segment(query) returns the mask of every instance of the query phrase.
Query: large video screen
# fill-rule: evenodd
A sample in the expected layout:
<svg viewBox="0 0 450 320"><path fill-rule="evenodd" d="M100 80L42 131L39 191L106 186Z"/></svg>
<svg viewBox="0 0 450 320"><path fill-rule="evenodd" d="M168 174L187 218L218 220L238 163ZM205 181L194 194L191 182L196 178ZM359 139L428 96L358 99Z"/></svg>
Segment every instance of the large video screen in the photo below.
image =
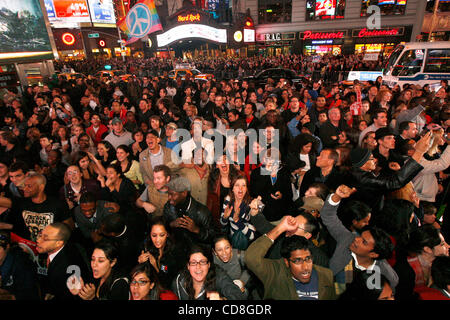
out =
<svg viewBox="0 0 450 320"><path fill-rule="evenodd" d="M361 16L365 16L370 15L367 13L369 6L373 5L379 6L381 15L404 15L406 10L407 0L362 0L361 12Z"/></svg>
<svg viewBox="0 0 450 320"><path fill-rule="evenodd" d="M338 19L343 19L345 11L345 0L307 0L306 4L307 20L317 20Z"/></svg>
<svg viewBox="0 0 450 320"><path fill-rule="evenodd" d="M44 20L42 11L39 0L24 0L18 1L4 0L0 0L0 61L3 62L32 59L53 59L52 49Z"/></svg>
<svg viewBox="0 0 450 320"><path fill-rule="evenodd" d="M91 19L93 23L100 23L115 24L116 20L114 12L114 6L112 0L88 0Z"/></svg>
<svg viewBox="0 0 450 320"><path fill-rule="evenodd" d="M44 0L45 5L49 20L52 23L91 23L87 1L88 0Z"/></svg>

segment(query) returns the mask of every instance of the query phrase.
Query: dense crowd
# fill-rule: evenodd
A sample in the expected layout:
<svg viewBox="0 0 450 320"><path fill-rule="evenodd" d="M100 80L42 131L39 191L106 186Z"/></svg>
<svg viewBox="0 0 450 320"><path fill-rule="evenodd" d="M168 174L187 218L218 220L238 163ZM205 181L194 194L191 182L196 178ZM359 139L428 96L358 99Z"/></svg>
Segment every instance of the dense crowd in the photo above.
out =
<svg viewBox="0 0 450 320"><path fill-rule="evenodd" d="M196 66L196 68L205 73L212 73L218 78L234 79L246 76L253 75L258 72L270 68L280 67L293 70L302 75L328 82L337 81L341 74L341 80L344 80L349 71L380 71L382 68L383 58L382 54L377 61L364 61L364 54L342 55L323 55L317 61L317 57L291 54L289 55L268 56L257 55L253 57L200 57L188 61ZM110 65L112 69L119 70L136 75L140 78L145 76L150 77L163 76L178 64L186 60L178 58L146 58L122 60L121 58L106 59L100 58L98 59L68 62L60 61L56 62L55 68L60 71L64 66L73 68L76 71L88 75L94 70L98 71L103 69L105 65Z"/></svg>
<svg viewBox="0 0 450 320"><path fill-rule="evenodd" d="M206 59L193 61L200 70L235 70L238 75L211 80L169 79L167 73L180 61L165 59L90 61L68 64L56 61L56 69L69 67L90 77L71 80L55 75L42 86L28 86L22 93L10 88L0 103L0 299L35 300L218 300L258 300L264 299L299 300L385 300L450 299L450 276L448 198L450 152L448 132L450 123L450 86L443 80L436 91L413 84L389 88L381 82L355 82L349 86L323 79L332 71L379 69L381 62L366 64L356 56L326 57L315 63L306 57L293 55L268 58L236 59ZM295 84L287 79L269 80L261 86L241 78L248 72L280 65L310 75L319 70L317 77ZM106 64L135 75L125 82L117 76L107 79L94 78L93 74Z"/></svg>

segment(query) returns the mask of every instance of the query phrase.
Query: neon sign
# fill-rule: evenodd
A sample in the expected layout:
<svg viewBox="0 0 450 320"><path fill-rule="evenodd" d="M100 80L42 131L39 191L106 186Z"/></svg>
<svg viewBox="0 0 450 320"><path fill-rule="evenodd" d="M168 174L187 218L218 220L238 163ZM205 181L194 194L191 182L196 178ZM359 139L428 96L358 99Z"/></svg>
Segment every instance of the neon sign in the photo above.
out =
<svg viewBox="0 0 450 320"><path fill-rule="evenodd" d="M303 32L303 40L310 39L318 40L321 39L340 39L344 38L344 32L340 31L334 32L318 32L314 33L311 31L307 31Z"/></svg>
<svg viewBox="0 0 450 320"><path fill-rule="evenodd" d="M62 39L63 43L69 46L74 44L75 42L75 38L73 34L67 32L62 35Z"/></svg>
<svg viewBox="0 0 450 320"><path fill-rule="evenodd" d="M369 30L366 28L363 29L358 32L358 37L361 38L365 37L384 36L395 36L399 35L399 29L395 28L394 29L380 30Z"/></svg>
<svg viewBox="0 0 450 320"><path fill-rule="evenodd" d="M200 22L201 20L200 14L198 13L195 15L191 14L183 15L178 15L177 17L177 21L180 22L192 22L196 21Z"/></svg>

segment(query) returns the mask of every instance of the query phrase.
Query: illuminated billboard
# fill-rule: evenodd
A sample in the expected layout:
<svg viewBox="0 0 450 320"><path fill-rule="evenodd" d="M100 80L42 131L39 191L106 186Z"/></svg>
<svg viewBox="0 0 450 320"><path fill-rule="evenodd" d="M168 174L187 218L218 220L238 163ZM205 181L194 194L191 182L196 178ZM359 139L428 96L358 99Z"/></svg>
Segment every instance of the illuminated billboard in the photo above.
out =
<svg viewBox="0 0 450 320"><path fill-rule="evenodd" d="M90 23L91 21L88 7L87 0L44 0L45 5L49 20L52 24L52 26L55 25L85 23Z"/></svg>
<svg viewBox="0 0 450 320"><path fill-rule="evenodd" d="M255 30L251 29L244 29L244 42L255 42Z"/></svg>
<svg viewBox="0 0 450 320"><path fill-rule="evenodd" d="M53 53L39 0L24 0L18 1L4 0L0 0L0 62L4 63L33 60L53 59Z"/></svg>
<svg viewBox="0 0 450 320"><path fill-rule="evenodd" d="M307 0L306 4L307 20L315 20L336 19L340 19L344 18L345 6L345 0Z"/></svg>
<svg viewBox="0 0 450 320"><path fill-rule="evenodd" d="M114 11L113 0L88 0L91 19L93 23L98 23L115 24L116 22Z"/></svg>
<svg viewBox="0 0 450 320"><path fill-rule="evenodd" d="M172 42L187 38L201 38L221 43L227 43L227 34L226 29L218 29L206 25L198 24L183 24L185 25L180 25L173 28L164 33L157 36L158 47L162 47L171 44Z"/></svg>

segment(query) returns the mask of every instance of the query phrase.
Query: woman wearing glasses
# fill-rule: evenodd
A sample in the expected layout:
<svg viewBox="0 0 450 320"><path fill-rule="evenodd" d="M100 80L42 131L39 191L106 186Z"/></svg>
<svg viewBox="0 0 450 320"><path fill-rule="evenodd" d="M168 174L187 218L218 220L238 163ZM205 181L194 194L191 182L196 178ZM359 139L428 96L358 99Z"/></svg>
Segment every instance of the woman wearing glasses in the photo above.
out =
<svg viewBox="0 0 450 320"><path fill-rule="evenodd" d="M142 263L136 266L131 272L130 292L131 294L130 300L178 300L178 298L173 292L169 290L165 290L161 285L158 278L158 274L153 266L148 262Z"/></svg>
<svg viewBox="0 0 450 320"><path fill-rule="evenodd" d="M118 250L114 244L107 240L100 240L95 246L91 258L91 266L93 273L94 283L85 283L81 277L79 279L80 285L78 290L73 279L74 288L70 290L73 295L77 295L84 300L129 300L129 280L123 276L118 267ZM68 283L72 280L70 277Z"/></svg>
<svg viewBox="0 0 450 320"><path fill-rule="evenodd" d="M193 246L190 252L188 261L185 269L178 274L172 285L172 291L177 295L180 300L245 300L247 297L247 293L242 291L220 267L216 267L212 258L211 249L198 246Z"/></svg>

